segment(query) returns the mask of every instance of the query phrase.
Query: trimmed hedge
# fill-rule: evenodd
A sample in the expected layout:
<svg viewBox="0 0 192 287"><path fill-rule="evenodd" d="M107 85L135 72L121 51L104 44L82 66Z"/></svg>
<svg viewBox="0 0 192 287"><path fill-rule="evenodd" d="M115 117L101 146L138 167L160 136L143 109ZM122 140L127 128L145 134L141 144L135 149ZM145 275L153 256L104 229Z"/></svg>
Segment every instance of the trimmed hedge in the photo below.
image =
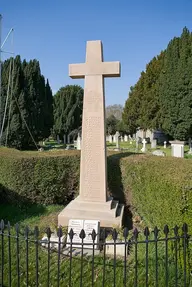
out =
<svg viewBox="0 0 192 287"><path fill-rule="evenodd" d="M161 228L167 223L171 228L175 225L182 225L185 221L189 226L192 232L192 161L188 159L182 159L170 157L161 157L138 155L138 156L130 159L126 158L121 161L121 168L125 195L131 201L131 205L144 220L148 224L154 227L156 225Z"/></svg>
<svg viewBox="0 0 192 287"><path fill-rule="evenodd" d="M162 227L166 224L173 226L176 224L180 225L184 222L188 223L192 231L192 161L189 159L180 159L169 157L158 157L139 154L121 153L109 153L108 158L108 177L109 193L121 201L132 207L132 211L138 213L148 225ZM80 155L79 151L72 151L38 152L21 152L3 148L0 148L0 196L1 200L21 202L25 201L33 203L54 204L65 204L78 194L79 186L79 177Z"/></svg>
<svg viewBox="0 0 192 287"><path fill-rule="evenodd" d="M6 149L2 149L0 160L0 181L1 199L10 202L16 201L17 202L22 202L24 201L33 203L54 204L56 203L63 204L69 201L75 195L74 193L78 191L79 177L79 166L80 158L78 153L69 152L65 153L59 152L64 156L58 156L58 152L52 153L48 158L47 153L37 153L36 151L37 157L34 152L30 153L20 152L11 150L10 154L6 153Z"/></svg>

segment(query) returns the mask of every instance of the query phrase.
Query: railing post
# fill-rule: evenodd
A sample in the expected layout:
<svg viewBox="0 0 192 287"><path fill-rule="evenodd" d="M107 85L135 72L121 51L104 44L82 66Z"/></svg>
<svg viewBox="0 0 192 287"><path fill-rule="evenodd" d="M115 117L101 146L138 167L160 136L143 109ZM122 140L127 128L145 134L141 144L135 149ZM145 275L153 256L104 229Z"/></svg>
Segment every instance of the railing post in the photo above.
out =
<svg viewBox="0 0 192 287"><path fill-rule="evenodd" d="M137 251L137 247L138 241L137 243L138 237L139 232L138 231L136 227L133 232L134 239L135 249L135 274L134 287L137 287L138 285L138 277L137 279L138 273L138 266Z"/></svg>
<svg viewBox="0 0 192 287"><path fill-rule="evenodd" d="M84 229L82 229L79 235L79 237L80 237L82 241L81 240L82 245L81 252L81 266L80 281L80 287L84 286L83 285L83 260L84 256L83 258L84 252L83 254L84 250L84 245L83 247L84 243L84 238L86 237Z"/></svg>
<svg viewBox="0 0 192 287"><path fill-rule="evenodd" d="M58 263L58 267L57 274L58 272L57 277L57 286L59 287L60 285L60 263L61 247L61 239L63 235L63 232L61 227L59 227L57 232L58 240L58 260L57 265Z"/></svg>
<svg viewBox="0 0 192 287"><path fill-rule="evenodd" d="M73 229L70 229L70 231L68 235L69 235L70 243L70 262L69 277L69 287L71 287L71 283L72 271L72 246L73 238L75 234L74 235Z"/></svg>
<svg viewBox="0 0 192 287"><path fill-rule="evenodd" d="M165 279L166 283L165 281L166 285L164 286L168 287L169 280L168 267L168 238L169 230L168 225L165 225L164 229L165 239Z"/></svg>
<svg viewBox="0 0 192 287"><path fill-rule="evenodd" d="M184 223L182 228L183 234L183 252L184 268L184 287L188 286L187 285L187 279L186 264L186 252L188 241L188 225L185 223Z"/></svg>
<svg viewBox="0 0 192 287"><path fill-rule="evenodd" d="M9 277L8 282L9 280L9 287L11 286L11 280L12 280L11 276L12 278L11 273L11 228L10 223L9 221L7 226L8 230L8 257L9 273Z"/></svg>
<svg viewBox="0 0 192 287"><path fill-rule="evenodd" d="M1 244L1 286L3 286L4 282L4 226L5 228L4 223L4 222L5 221L1 220L0 226Z"/></svg>
<svg viewBox="0 0 192 287"><path fill-rule="evenodd" d="M128 232L128 228L124 228L124 230L123 234L125 247L124 252L124 274L123 283L125 287L127 286L127 252L128 248L127 244Z"/></svg>

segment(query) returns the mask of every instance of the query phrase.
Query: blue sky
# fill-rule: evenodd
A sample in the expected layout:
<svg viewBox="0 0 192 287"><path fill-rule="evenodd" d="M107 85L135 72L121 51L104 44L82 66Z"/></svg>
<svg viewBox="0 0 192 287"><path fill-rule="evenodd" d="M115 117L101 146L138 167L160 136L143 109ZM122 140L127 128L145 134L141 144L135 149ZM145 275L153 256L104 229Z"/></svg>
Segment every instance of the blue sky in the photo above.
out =
<svg viewBox="0 0 192 287"><path fill-rule="evenodd" d="M53 91L57 91L60 87L69 84L77 84L84 85L83 80L73 80L68 77L68 65L72 63L80 63L85 61L85 49L87 40L102 40L104 49L104 61L121 61L121 78L106 79L106 104L124 104L128 96L130 86L136 83L142 70L144 70L147 63L162 50L165 49L170 39L181 34L183 27L186 26L192 31L192 0L117 0L48 0L0 0L0 12L3 16L3 35L4 37L11 27L14 27L14 52L27 60L35 58L39 60L42 72L46 78L48 78ZM7 42L6 49L10 50L10 42Z"/></svg>

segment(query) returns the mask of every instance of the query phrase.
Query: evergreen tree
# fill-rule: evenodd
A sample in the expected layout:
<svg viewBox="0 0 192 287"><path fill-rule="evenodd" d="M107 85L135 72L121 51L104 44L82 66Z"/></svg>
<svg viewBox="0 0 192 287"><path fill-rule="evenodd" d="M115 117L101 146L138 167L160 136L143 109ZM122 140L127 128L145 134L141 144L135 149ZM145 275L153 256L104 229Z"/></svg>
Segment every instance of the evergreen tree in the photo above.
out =
<svg viewBox="0 0 192 287"><path fill-rule="evenodd" d="M45 85L45 80L41 73L38 60L34 60L27 62L24 59L23 63L18 55L15 59L12 58L7 60L3 63L2 76L2 96L3 104L1 112L3 117L5 110L5 106L7 94L9 74L10 63L13 62L12 82L11 86L12 88L9 97L8 108L8 112L6 113L5 124L2 137L2 143L10 147L14 147L20 149L25 149L34 148L35 144L44 139L50 135L50 131L53 125L53 99L51 90L48 81Z"/></svg>
<svg viewBox="0 0 192 287"><path fill-rule="evenodd" d="M64 87L63 87L58 91L54 97L54 125L53 129L55 135L59 135L61 139L65 134L67 135L81 127L82 123L82 119L83 99L83 95L84 91L83 91L82 87L81 87L77 85L68 85Z"/></svg>

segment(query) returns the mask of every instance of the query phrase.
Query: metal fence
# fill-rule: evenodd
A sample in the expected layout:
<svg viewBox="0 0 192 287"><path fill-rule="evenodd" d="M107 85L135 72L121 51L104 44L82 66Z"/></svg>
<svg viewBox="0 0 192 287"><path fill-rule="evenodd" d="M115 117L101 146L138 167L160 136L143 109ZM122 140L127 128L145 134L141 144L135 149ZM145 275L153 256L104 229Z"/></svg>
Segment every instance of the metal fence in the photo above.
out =
<svg viewBox="0 0 192 287"><path fill-rule="evenodd" d="M136 229L131 233L125 228L123 232L119 232L115 229L109 231L105 229L101 230L99 242L96 242L96 234L94 230L90 235L92 239L92 243L85 243L85 232L83 229L79 235L80 241L77 246L73 243L74 233L72 228L67 237L67 243L65 233L62 228L57 228L57 238L48 227L45 232L47 239L42 239L44 232L37 227L31 230L27 227L23 227L18 224L12 227L9 222L6 225L2 219L0 226L0 286L86 286L151 286L192 286L191 277L191 268L192 260L190 256L191 250L191 237L188 233L188 227L185 223L180 229L176 226L169 230L167 224L161 232L156 226L153 231L146 227L143 232Z"/></svg>

